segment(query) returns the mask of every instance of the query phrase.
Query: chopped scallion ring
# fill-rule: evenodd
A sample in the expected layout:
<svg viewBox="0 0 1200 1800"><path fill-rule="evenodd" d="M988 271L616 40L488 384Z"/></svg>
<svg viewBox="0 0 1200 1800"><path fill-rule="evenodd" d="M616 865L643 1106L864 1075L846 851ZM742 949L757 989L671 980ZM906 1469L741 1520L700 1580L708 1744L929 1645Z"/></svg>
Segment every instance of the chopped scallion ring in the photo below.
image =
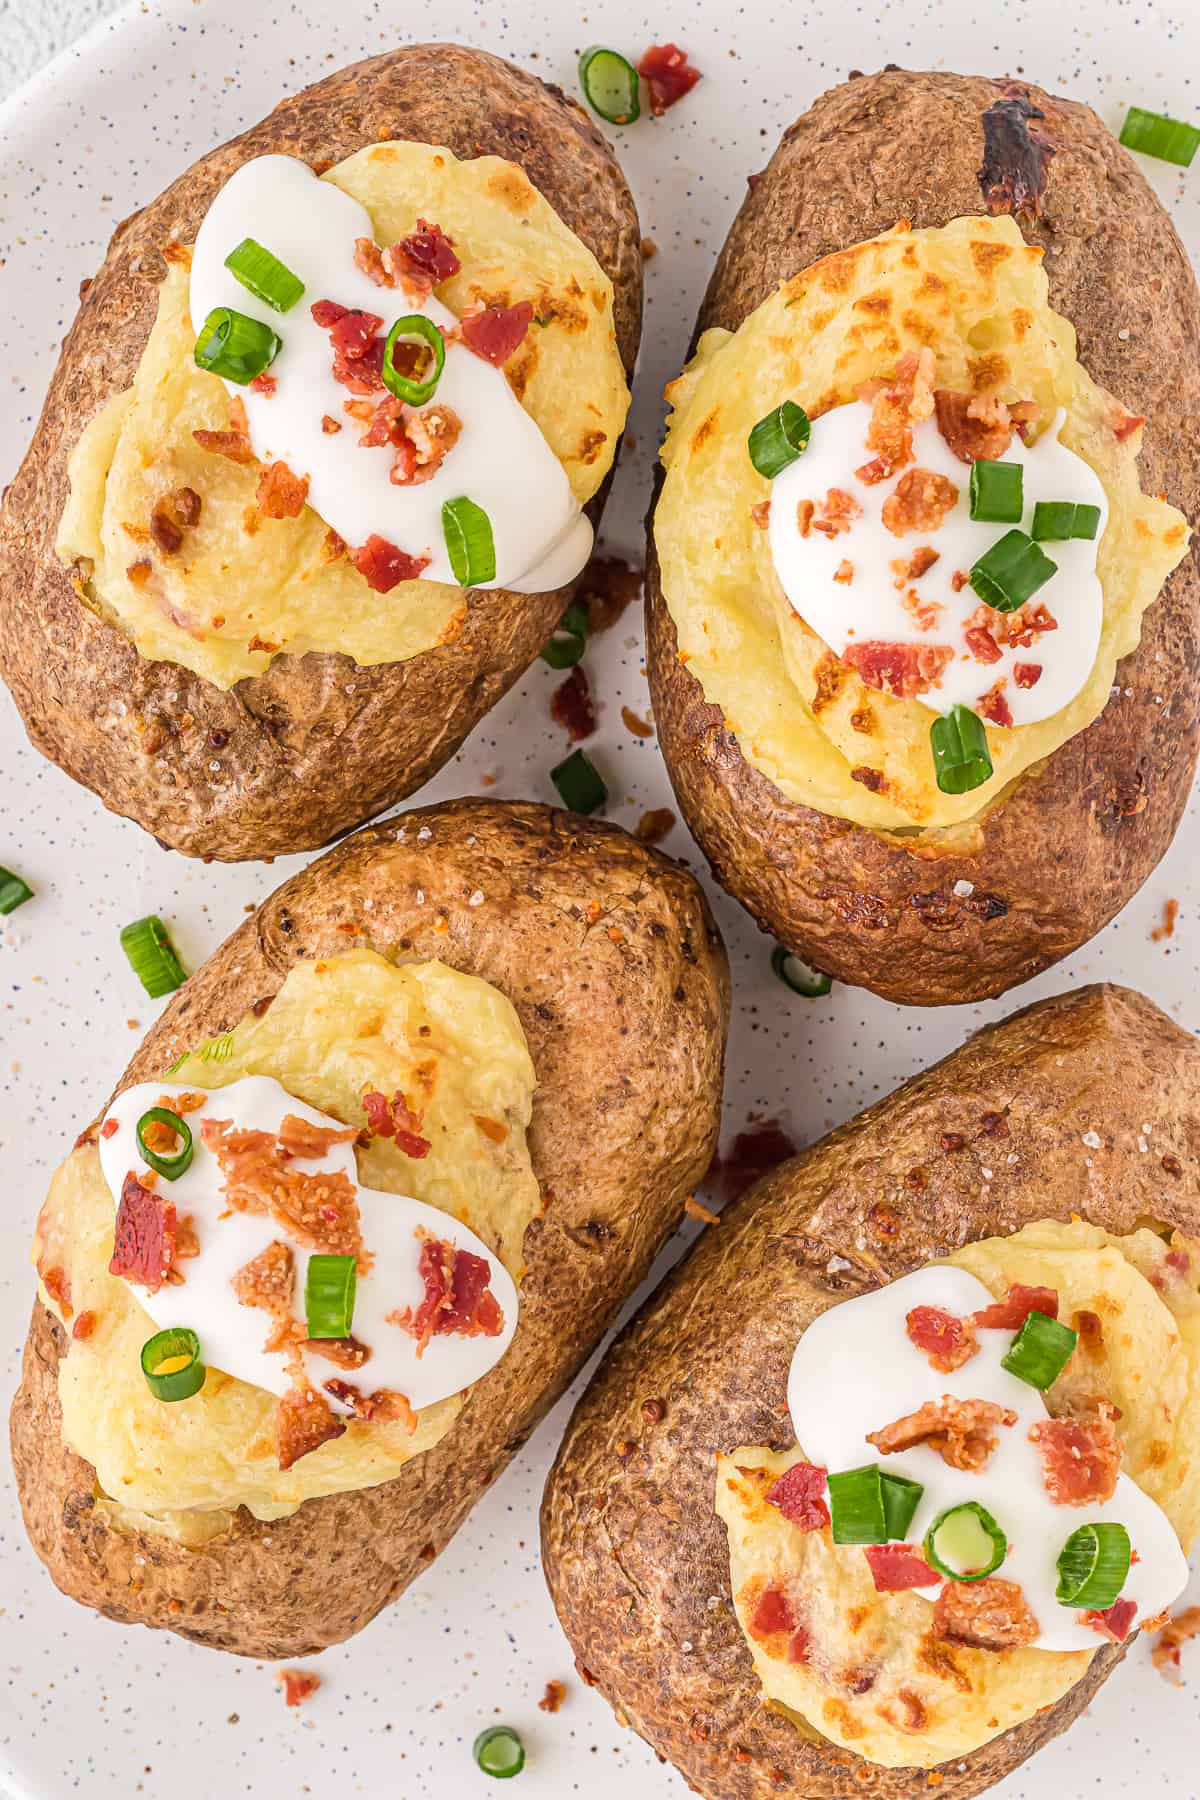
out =
<svg viewBox="0 0 1200 1800"><path fill-rule="evenodd" d="M485 511L467 497L444 502L442 509L443 533L453 573L460 586L474 586L494 579L496 571L494 539L490 519Z"/></svg>
<svg viewBox="0 0 1200 1800"><path fill-rule="evenodd" d="M621 125L635 122L640 116L639 84L637 71L624 56L603 46L591 46L581 54L578 67L581 88L590 107L606 122Z"/></svg>
<svg viewBox="0 0 1200 1800"><path fill-rule="evenodd" d="M1090 540L1096 537L1100 520L1100 507L1086 503L1038 501L1035 506L1031 528L1031 537L1036 541L1063 541L1076 538Z"/></svg>
<svg viewBox="0 0 1200 1800"><path fill-rule="evenodd" d="M992 1573L1004 1560L1008 1548L1006 1536L990 1513L977 1502L967 1502L946 1510L932 1524L924 1540L925 1558L938 1573L958 1581L978 1581Z"/></svg>
<svg viewBox="0 0 1200 1800"><path fill-rule="evenodd" d="M246 238L225 258L225 266L248 291L281 314L289 311L302 296L305 290L304 283L268 250L252 238Z"/></svg>
<svg viewBox="0 0 1200 1800"><path fill-rule="evenodd" d="M120 934L121 945L133 969L149 997L158 998L177 989L187 978L164 925L156 915L150 915L123 928Z"/></svg>
<svg viewBox="0 0 1200 1800"><path fill-rule="evenodd" d="M1200 129L1179 121L1136 107L1130 107L1118 141L1125 147L1186 168L1190 166L1200 143Z"/></svg>
<svg viewBox="0 0 1200 1800"><path fill-rule="evenodd" d="M495 1726L481 1732L474 1741L473 1754L475 1762L481 1771L496 1778L507 1779L519 1774L525 1763L525 1751L520 1737L511 1727Z"/></svg>
<svg viewBox="0 0 1200 1800"><path fill-rule="evenodd" d="M975 563L969 573L969 583L982 601L1000 612L1016 611L1055 574L1057 566L1026 533L1012 529L990 547Z"/></svg>
<svg viewBox="0 0 1200 1800"><path fill-rule="evenodd" d="M207 316L194 346L194 360L199 368L245 386L268 368L282 347L282 341L269 325L230 308L214 308Z"/></svg>
<svg viewBox="0 0 1200 1800"><path fill-rule="evenodd" d="M596 812L605 805L608 798L607 787L596 768L582 750L577 750L550 771L551 779L567 810L586 815Z"/></svg>
<svg viewBox="0 0 1200 1800"><path fill-rule="evenodd" d="M810 419L802 407L789 400L784 402L755 425L747 440L750 459L757 472L768 479L773 479L800 456L808 446L811 433Z"/></svg>
<svg viewBox="0 0 1200 1800"><path fill-rule="evenodd" d="M820 997L829 993L832 986L832 978L813 968L782 945L777 945L771 956L772 971L790 990L807 998Z"/></svg>
<svg viewBox="0 0 1200 1800"><path fill-rule="evenodd" d="M983 723L970 708L957 704L946 714L934 720L929 733L938 787L942 792L960 794L976 789L992 777L993 768Z"/></svg>
<svg viewBox="0 0 1200 1800"><path fill-rule="evenodd" d="M888 1529L881 1470L877 1465L870 1465L828 1476L828 1484L833 1542L840 1544L880 1544L888 1542Z"/></svg>
<svg viewBox="0 0 1200 1800"><path fill-rule="evenodd" d="M972 520L1019 524L1023 510L1023 469L1021 464L977 459L971 465L969 489L970 516Z"/></svg>
<svg viewBox="0 0 1200 1800"><path fill-rule="evenodd" d="M141 1367L150 1390L159 1401L172 1402L192 1397L205 1384L206 1368L200 1358L200 1345L196 1333L189 1328L177 1327L160 1331L145 1343L141 1351Z"/></svg>
<svg viewBox="0 0 1200 1800"><path fill-rule="evenodd" d="M887 1533L889 1541L905 1541L914 1516L924 1491L923 1485L907 1478L881 1471L881 1485Z"/></svg>
<svg viewBox="0 0 1200 1800"><path fill-rule="evenodd" d="M351 1335L356 1294L356 1258L351 1255L312 1254L309 1259L305 1285L305 1308L308 1338L313 1339L340 1339Z"/></svg>
<svg viewBox="0 0 1200 1800"><path fill-rule="evenodd" d="M1098 1522L1079 1527L1068 1538L1058 1559L1057 1599L1062 1605L1089 1610L1105 1610L1117 1600L1127 1578L1132 1558L1130 1538L1124 1525L1113 1522Z"/></svg>
<svg viewBox="0 0 1200 1800"><path fill-rule="evenodd" d="M384 384L393 395L410 405L420 406L433 397L443 372L445 360L445 343L441 331L433 321L421 314L401 316L392 326L387 337L381 371ZM394 365L397 349L400 344L415 346L427 372L422 379L414 373L405 374Z"/></svg>
<svg viewBox="0 0 1200 1800"><path fill-rule="evenodd" d="M182 1116L165 1107L153 1107L140 1117L135 1128L136 1141L140 1154L151 1169L168 1180L174 1181L187 1171L193 1161L194 1147L190 1128ZM179 1149L167 1150L151 1146L146 1140L147 1127L156 1126L178 1139Z"/></svg>
<svg viewBox="0 0 1200 1800"><path fill-rule="evenodd" d="M560 670L571 667L581 659L585 649L588 631L588 614L586 606L576 600L566 609L555 632L542 648L541 656L553 669Z"/></svg>
<svg viewBox="0 0 1200 1800"><path fill-rule="evenodd" d="M1078 1333L1057 1320L1037 1311L1030 1311L1002 1360L1003 1367L1014 1376L1041 1391L1047 1390L1062 1373L1073 1354L1078 1341Z"/></svg>
<svg viewBox="0 0 1200 1800"><path fill-rule="evenodd" d="M33 897L33 891L23 879L4 867L0 867L0 916L9 914Z"/></svg>

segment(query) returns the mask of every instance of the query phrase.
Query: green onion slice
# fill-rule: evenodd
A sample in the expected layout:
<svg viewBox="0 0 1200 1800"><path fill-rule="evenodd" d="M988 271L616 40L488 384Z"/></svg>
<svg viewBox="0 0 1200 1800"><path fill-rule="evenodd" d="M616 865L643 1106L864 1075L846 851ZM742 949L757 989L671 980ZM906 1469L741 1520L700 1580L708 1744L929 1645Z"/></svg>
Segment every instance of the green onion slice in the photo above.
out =
<svg viewBox="0 0 1200 1800"><path fill-rule="evenodd" d="M136 975L151 998L158 998L177 989L187 978L163 922L155 915L150 915L123 928L120 934L121 945Z"/></svg>
<svg viewBox="0 0 1200 1800"><path fill-rule="evenodd" d="M1091 540L1096 537L1100 520L1100 507L1086 503L1038 501L1035 505L1030 535L1037 541L1064 541L1074 538Z"/></svg>
<svg viewBox="0 0 1200 1800"><path fill-rule="evenodd" d="M1048 1389L1062 1373L1074 1352L1078 1339L1078 1333L1058 1320L1031 1310L1001 1361L1007 1371L1038 1390Z"/></svg>
<svg viewBox="0 0 1200 1800"><path fill-rule="evenodd" d="M977 459L971 465L969 491L971 520L1019 524L1023 509L1023 469L1021 464Z"/></svg>
<svg viewBox="0 0 1200 1800"><path fill-rule="evenodd" d="M876 1464L828 1476L828 1484L833 1542L840 1544L879 1544L888 1542L887 1518L882 1483L882 1472Z"/></svg>
<svg viewBox="0 0 1200 1800"><path fill-rule="evenodd" d="M1016 611L1056 573L1057 566L1026 533L1012 529L990 547L974 564L968 576L970 584L981 600L1001 612Z"/></svg>
<svg viewBox="0 0 1200 1800"><path fill-rule="evenodd" d="M4 867L0 867L0 915L10 914L27 901L33 897L33 891L23 879Z"/></svg>
<svg viewBox="0 0 1200 1800"><path fill-rule="evenodd" d="M791 401L784 401L779 407L759 421L748 435L748 448L751 462L758 473L771 480L799 457L807 447L811 433L810 419L803 408Z"/></svg>
<svg viewBox="0 0 1200 1800"><path fill-rule="evenodd" d="M473 586L494 579L496 571L494 540L490 520L486 512L469 498L462 497L444 503L442 509L443 533L454 576L461 586Z"/></svg>
<svg viewBox="0 0 1200 1800"><path fill-rule="evenodd" d="M312 1254L309 1259L305 1287L305 1308L309 1339L337 1339L350 1337L356 1296L356 1258L351 1255Z"/></svg>
<svg viewBox="0 0 1200 1800"><path fill-rule="evenodd" d="M624 56L603 46L591 46L581 54L578 67L580 83L589 107L608 123L622 125L635 122L640 116L639 88L637 71Z"/></svg>
<svg viewBox="0 0 1200 1800"><path fill-rule="evenodd" d="M579 602L573 602L565 611L554 633L542 648L541 656L553 669L560 670L571 667L581 659L585 649L588 631L588 615L586 606Z"/></svg>
<svg viewBox="0 0 1200 1800"><path fill-rule="evenodd" d="M771 956L771 968L776 977L793 992L808 998L820 997L829 993L832 986L831 977L813 968L782 945L777 945Z"/></svg>
<svg viewBox="0 0 1200 1800"><path fill-rule="evenodd" d="M239 384L248 385L271 364L282 346L281 340L269 325L230 308L220 307L210 311L196 340L193 357L198 367Z"/></svg>
<svg viewBox="0 0 1200 1800"><path fill-rule="evenodd" d="M933 1522L924 1540L925 1558L937 1572L954 1580L975 1581L983 1579L1001 1565L1007 1552L1007 1538L992 1515L979 1503L967 1502L946 1510Z"/></svg>
<svg viewBox="0 0 1200 1800"><path fill-rule="evenodd" d="M607 787L594 765L582 750L577 750L550 771L551 779L564 805L568 810L586 815L596 812L605 805L608 798Z"/></svg>
<svg viewBox="0 0 1200 1800"><path fill-rule="evenodd" d="M938 788L945 793L962 794L980 786L992 777L993 767L982 720L969 708L957 703L948 713L934 720L929 733Z"/></svg>
<svg viewBox="0 0 1200 1800"><path fill-rule="evenodd" d="M433 398L443 371L445 359L445 343L441 331L433 321L420 313L399 318L392 326L387 337L381 371L384 383L392 394L411 405L418 406ZM429 353L428 371L424 379L401 373L395 366L396 346L402 342L417 345Z"/></svg>
<svg viewBox="0 0 1200 1800"><path fill-rule="evenodd" d="M1125 1583L1131 1563L1131 1542L1126 1527L1116 1522L1099 1522L1079 1527L1070 1535L1058 1559L1057 1599L1062 1605L1091 1610L1105 1610L1117 1600Z"/></svg>
<svg viewBox="0 0 1200 1800"><path fill-rule="evenodd" d="M246 238L225 258L225 265L248 291L278 312L285 313L293 307L305 291L304 283L268 250L252 238Z"/></svg>
<svg viewBox="0 0 1200 1800"><path fill-rule="evenodd" d="M200 1345L196 1333L189 1328L177 1327L160 1331L147 1341L141 1351L141 1367L150 1390L160 1401L171 1402L189 1398L199 1391L205 1382L206 1369L200 1357Z"/></svg>
<svg viewBox="0 0 1200 1800"><path fill-rule="evenodd" d="M1118 141L1125 147L1186 168L1190 166L1200 142L1200 130L1177 120L1136 107L1130 107Z"/></svg>
<svg viewBox="0 0 1200 1800"><path fill-rule="evenodd" d="M904 1477L881 1471L881 1484L888 1541L905 1541L914 1516L924 1492L923 1485Z"/></svg>
<svg viewBox="0 0 1200 1800"><path fill-rule="evenodd" d="M188 1125L182 1116L165 1107L153 1107L139 1118L135 1130L138 1150L149 1167L168 1180L174 1181L184 1174L192 1163L194 1151L192 1135ZM144 1138L145 1128L152 1124L164 1126L179 1140L179 1148L172 1152L155 1151L147 1145Z"/></svg>
<svg viewBox="0 0 1200 1800"><path fill-rule="evenodd" d="M511 1727L495 1726L483 1731L476 1737L473 1748L474 1760L481 1771L496 1778L507 1779L519 1774L525 1763L525 1750L519 1735Z"/></svg>

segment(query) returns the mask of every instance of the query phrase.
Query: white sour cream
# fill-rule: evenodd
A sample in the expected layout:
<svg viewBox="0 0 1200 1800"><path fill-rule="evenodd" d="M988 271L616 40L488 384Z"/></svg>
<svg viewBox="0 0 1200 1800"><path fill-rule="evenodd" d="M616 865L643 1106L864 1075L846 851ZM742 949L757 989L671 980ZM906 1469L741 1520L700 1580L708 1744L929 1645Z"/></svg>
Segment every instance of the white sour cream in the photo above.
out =
<svg viewBox="0 0 1200 1800"><path fill-rule="evenodd" d="M364 1249L375 1257L370 1274L358 1273L352 1332L372 1352L360 1370L344 1370L311 1350L302 1351L309 1376L315 1386L340 1377L367 1395L382 1387L401 1392L417 1410L464 1390L501 1359L511 1341L518 1316L518 1292L506 1269L481 1240L450 1216L413 1198L358 1186L353 1142L334 1145L322 1156L297 1163L305 1173L342 1172L356 1184ZM282 1397L290 1385L285 1355L263 1350L274 1321L263 1308L241 1304L231 1282L236 1273L275 1240L291 1243L295 1263L294 1316L303 1321L305 1281L309 1255L273 1218L230 1211L218 1157L202 1143L201 1119L231 1120L235 1128L277 1132L289 1113L323 1128L343 1129L340 1122L292 1097L276 1080L256 1075L211 1091L206 1105L186 1115L195 1146L191 1166L174 1182L159 1177L155 1192L174 1203L179 1218L190 1213L200 1246L199 1254L179 1262L183 1284L166 1284L153 1294L134 1282L130 1288L158 1329L185 1325L197 1333L204 1363ZM488 1261L491 1287L505 1318L497 1337L443 1334L433 1337L419 1358L415 1338L385 1318L389 1312L419 1305L425 1291L419 1267L423 1231ZM202 1091L194 1085L160 1081L132 1087L119 1095L105 1119L117 1121L116 1132L99 1138L100 1164L116 1208L127 1173L144 1174L147 1167L136 1146L136 1121L163 1097ZM349 1411L330 1396L335 1411Z"/></svg>
<svg viewBox="0 0 1200 1800"><path fill-rule="evenodd" d="M940 1374L906 1336L906 1314L917 1305L935 1305L962 1318L993 1303L993 1295L970 1273L949 1266L928 1268L829 1309L812 1323L797 1345L789 1373L788 1404L797 1439L806 1457L835 1474L872 1463L923 1484L924 1491L907 1538L919 1546L932 1522L947 1508L974 1500L988 1509L1008 1538L1008 1555L994 1576L1019 1584L1041 1630L1034 1647L1054 1651L1095 1650L1102 1641L1077 1611L1056 1601L1057 1559L1067 1539L1080 1525L1106 1520L1125 1525L1136 1557L1121 1594L1136 1603L1139 1623L1172 1604L1185 1587L1189 1573L1176 1533L1164 1512L1128 1475L1120 1474L1113 1499L1101 1505L1071 1506L1054 1502L1045 1490L1041 1455L1027 1433L1049 1415L1039 1392L1000 1367L1015 1334L1005 1330L979 1329L979 1352L955 1372ZM866 1437L943 1395L994 1401L1018 1414L1014 1427L996 1426L997 1447L983 1471L952 1470L928 1444L882 1458ZM919 1589L933 1601L938 1589Z"/></svg>
<svg viewBox="0 0 1200 1800"><path fill-rule="evenodd" d="M447 344L444 370L431 404L451 406L462 420L462 434L433 477L421 485L395 486L388 477L396 452L389 446L365 448L358 441L367 428L342 410L351 392L333 378L330 336L311 318L310 305L323 299L382 317L384 336L397 318L420 312L445 331L456 325L455 315L434 297L415 303L400 289L376 286L355 264L355 239L375 237L371 217L358 202L291 156L267 155L242 165L217 194L196 235L190 278L190 314L197 333L212 308L229 307L269 324L283 343L268 371L278 385L270 396L226 380L227 391L244 401L253 451L261 462L279 461L309 481L308 504L355 550L375 534L412 556L430 556L424 579L455 583L440 519L443 502L466 496L482 508L491 521L496 557L496 579L477 585L526 592L547 592L572 580L589 558L593 534L556 456L502 373L461 344ZM226 257L248 236L264 246L305 284L304 295L282 315L249 292L224 266ZM323 414L342 422L340 433L323 432Z"/></svg>
<svg viewBox="0 0 1200 1800"><path fill-rule="evenodd" d="M1064 414L1029 448L1015 431L1002 460L1023 467L1022 530L1029 533L1036 501L1072 501L1098 506L1101 516L1096 538L1046 542L1040 546L1058 568L1029 604L1043 604L1057 621L1057 629L1038 635L1029 647L1003 647L999 661L981 664L966 644L963 627L982 602L969 584L955 591L951 577L967 571L1012 525L971 521L969 505L970 466L956 458L932 417L913 427L914 460L890 479L869 486L853 472L873 459L866 442L872 407L856 400L814 420L808 449L773 480L768 538L775 569L792 608L840 658L851 644L874 641L932 646L949 645L955 652L936 686L919 696L925 707L940 713L959 703L972 708L1000 681L1015 727L1041 721L1064 709L1086 683L1099 648L1104 598L1096 571L1097 549L1109 515L1104 489L1090 465L1059 441ZM898 537L881 522L884 503L913 467L944 475L958 488L958 499L936 531L917 529ZM814 529L802 537L797 519L798 502L813 500L821 517L821 502L835 486L850 494L863 510L846 531L832 538ZM938 560L926 573L897 589L894 564L925 544L938 551ZM940 609L929 629L923 629L902 601L908 587ZM1013 672L1018 663L1042 665L1042 674L1033 687L1018 687ZM850 582L834 580L844 561L853 566Z"/></svg>

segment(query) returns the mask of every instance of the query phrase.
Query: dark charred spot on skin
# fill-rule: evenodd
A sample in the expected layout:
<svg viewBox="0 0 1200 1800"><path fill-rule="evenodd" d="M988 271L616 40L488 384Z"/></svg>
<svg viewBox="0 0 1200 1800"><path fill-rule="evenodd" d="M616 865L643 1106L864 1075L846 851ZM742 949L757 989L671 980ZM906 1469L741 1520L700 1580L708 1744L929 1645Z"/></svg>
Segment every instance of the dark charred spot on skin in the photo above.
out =
<svg viewBox="0 0 1200 1800"><path fill-rule="evenodd" d="M1161 1159L1161 1165L1164 1171L1172 1177L1177 1179L1181 1177L1183 1172L1180 1159L1173 1154L1167 1153Z"/></svg>
<svg viewBox="0 0 1200 1800"><path fill-rule="evenodd" d="M1121 819L1134 816L1144 811L1149 803L1145 788L1145 778L1141 771L1135 770L1115 776L1108 788L1106 795L1107 809L1115 823Z"/></svg>
<svg viewBox="0 0 1200 1800"><path fill-rule="evenodd" d="M659 1423L665 1418L667 1409L664 1401L657 1397L652 1397L642 1402L641 1412L643 1419L650 1423Z"/></svg>
<svg viewBox="0 0 1200 1800"><path fill-rule="evenodd" d="M877 794L883 792L887 786L886 779L882 771L864 765L860 765L850 769L851 779L866 787L870 791Z"/></svg>
<svg viewBox="0 0 1200 1800"><path fill-rule="evenodd" d="M965 1148L966 1142L966 1137L962 1133L948 1131L941 1134L939 1141L940 1147L945 1153L950 1154L959 1152Z"/></svg>
<svg viewBox="0 0 1200 1800"><path fill-rule="evenodd" d="M872 1231L876 1237L885 1240L892 1240L899 1236L901 1229L901 1220L893 1208L883 1202L877 1202L871 1209L868 1219Z"/></svg>
<svg viewBox="0 0 1200 1800"><path fill-rule="evenodd" d="M831 901L841 921L849 926L872 931L886 929L891 922L887 904L881 897L873 894L827 888L819 891L816 895L818 899Z"/></svg>
<svg viewBox="0 0 1200 1800"><path fill-rule="evenodd" d="M832 652L825 652L816 665L816 687L811 705L812 712L817 715L836 699L850 672L846 665Z"/></svg>
<svg viewBox="0 0 1200 1800"><path fill-rule="evenodd" d="M1049 162L1056 151L1033 124L1044 119L1046 115L1023 94L1015 92L993 103L983 115L984 154L978 177L982 197L989 213L1024 213L1035 219L1040 217L1047 187Z"/></svg>
<svg viewBox="0 0 1200 1800"><path fill-rule="evenodd" d="M982 1115L980 1123L980 1130L982 1135L992 1138L1005 1138L1010 1135L1007 1117L1003 1112L988 1112Z"/></svg>
<svg viewBox="0 0 1200 1800"><path fill-rule="evenodd" d="M263 1017L273 1002L274 995L265 995L255 1001L250 1010L254 1017L259 1018Z"/></svg>
<svg viewBox="0 0 1200 1800"><path fill-rule="evenodd" d="M1009 903L998 895L978 892L962 897L940 890L911 894L907 903L926 927L932 930L944 930L956 928L966 919L973 918L985 922L1004 917L1009 910Z"/></svg>
<svg viewBox="0 0 1200 1800"><path fill-rule="evenodd" d="M929 1178L927 1170L922 1167L918 1166L909 1170L905 1176L905 1186L915 1192L922 1192L929 1186Z"/></svg>

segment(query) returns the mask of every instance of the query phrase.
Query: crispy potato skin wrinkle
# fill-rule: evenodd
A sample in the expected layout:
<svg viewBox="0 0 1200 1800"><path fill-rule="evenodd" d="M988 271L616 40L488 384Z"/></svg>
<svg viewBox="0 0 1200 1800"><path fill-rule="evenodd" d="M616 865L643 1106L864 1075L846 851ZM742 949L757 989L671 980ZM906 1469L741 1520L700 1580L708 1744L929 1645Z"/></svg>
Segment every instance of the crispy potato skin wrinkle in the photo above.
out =
<svg viewBox="0 0 1200 1800"><path fill-rule="evenodd" d="M341 1640L360 1628L437 1554L566 1385L672 1228L715 1151L728 997L727 965L717 930L692 877L613 827L533 805L465 801L411 813L354 837L287 882L182 988L121 1078L121 1088L163 1074L186 1049L231 1027L279 990L289 969L359 945L398 963L439 961L489 982L515 1006L537 1077L527 1144L543 1207L525 1234L521 1321L511 1351L473 1390L444 1437L383 1486L306 1501L293 1516L263 1525L241 1509L191 1547L155 1532L146 1518L109 1511L96 1498L94 1469L63 1446L56 1374L71 1341L41 1303L37 1304L11 1423L14 1462L29 1537L61 1589L119 1621L170 1627L200 1642L257 1657L297 1657Z"/></svg>
<svg viewBox="0 0 1200 1800"><path fill-rule="evenodd" d="M1116 692L1098 718L1009 785L974 820L924 833L897 833L873 790L848 782L861 824L790 797L742 753L745 723L706 702L703 686L686 662L663 594L652 530L647 573L648 669L660 740L682 810L722 883L778 938L835 976L908 1004L941 1004L994 995L1035 975L1096 933L1136 890L1167 849L1187 797L1197 745L1200 583L1195 543L1143 617L1140 645L1117 665ZM1161 493L1193 521L1200 515L1200 479L1193 422L1200 405L1200 322L1193 272L1171 224L1128 155L1088 109L1029 89L1045 116L1036 129L1053 146L1042 212L1017 219L1025 240L1045 248L1050 305L1076 328L1080 363L1096 384L1146 420L1138 471L1145 494ZM893 70L832 90L792 127L739 212L710 283L696 331L734 330L798 271L909 220L917 230L982 212L983 115L1005 90L989 80ZM881 728L881 697L872 695L859 761L873 767L870 732ZM902 333L903 319L877 327Z"/></svg>
<svg viewBox="0 0 1200 1800"><path fill-rule="evenodd" d="M489 154L515 162L596 259L613 285L615 334L627 378L631 374L640 331L642 272L639 226L631 196L606 142L578 105L502 60L458 45L403 48L339 72L284 103L253 129L207 156L118 231L72 327L30 450L0 515L0 666L34 743L110 806L188 854L235 861L316 847L415 791L442 765L537 653L563 610L564 592L521 597L499 589L472 595L435 646L368 668L333 653L280 654L263 670L223 690L176 663L147 661L53 549L68 493L67 460L82 429L104 405L130 388L156 316L166 245L191 242L215 191L241 163L259 154L281 152L332 165L385 139L444 145L462 159ZM247 472L215 455L207 458L233 483ZM607 482L588 506L597 519ZM130 566L145 554L131 539Z"/></svg>
<svg viewBox="0 0 1200 1800"><path fill-rule="evenodd" d="M773 1800L781 1789L814 1800L912 1800L913 1769L879 1769L762 1704L762 1690L732 1605L729 1541L714 1507L717 1456L751 1444L789 1451L794 1439L785 1401L793 1347L808 1323L829 1305L957 1251L987 1237L1006 1237L1043 1218L1082 1220L1123 1238L1151 1219L1195 1238L1200 1225L1200 1046L1145 999L1121 988L1093 986L1039 1004L995 1026L812 1149L770 1173L729 1209L616 1342L576 1410L547 1487L543 1511L543 1554L552 1594L573 1649L611 1703L710 1800ZM1083 1679L1050 1708L942 1768L938 1795L966 1800L1002 1778L1081 1713L1121 1652L1102 1644ZM1009 1131L999 1154L992 1130L999 1115ZM650 1421L641 1408L652 1394L662 1415ZM1102 1141L1093 1151L1080 1140L1094 1131ZM613 1447L624 1439L634 1448L621 1459Z"/></svg>

